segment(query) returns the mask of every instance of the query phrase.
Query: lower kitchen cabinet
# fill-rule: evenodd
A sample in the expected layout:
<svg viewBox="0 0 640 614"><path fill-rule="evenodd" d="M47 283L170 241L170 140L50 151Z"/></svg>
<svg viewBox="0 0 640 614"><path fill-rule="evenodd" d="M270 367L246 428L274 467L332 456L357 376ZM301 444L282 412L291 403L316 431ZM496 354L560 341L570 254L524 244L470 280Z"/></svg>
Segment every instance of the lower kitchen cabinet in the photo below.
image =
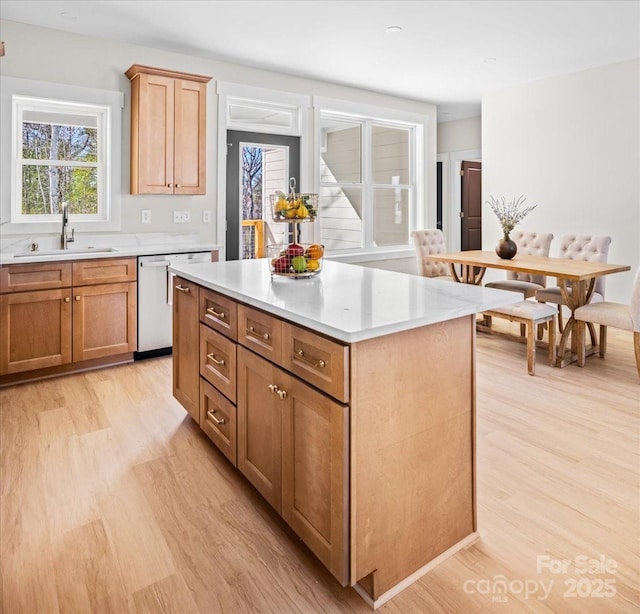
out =
<svg viewBox="0 0 640 614"><path fill-rule="evenodd" d="M281 371L271 363L239 346L238 351L238 394L238 468L270 504L280 513L282 497L281 460L282 434L282 400L284 384Z"/></svg>
<svg viewBox="0 0 640 614"><path fill-rule="evenodd" d="M180 277L175 277L173 291L173 395L183 406L196 422L200 423L200 409L199 345L199 286Z"/></svg>
<svg viewBox="0 0 640 614"><path fill-rule="evenodd" d="M102 364L108 364L110 356L121 357L135 351L137 342L137 292L135 258L117 258L55 263L43 263L2 266L0 272L0 375L2 384L30 377L40 377L98 364L85 362L99 358Z"/></svg>
<svg viewBox="0 0 640 614"><path fill-rule="evenodd" d="M135 351L137 339L136 282L129 282L80 287L73 289L74 300L73 309L73 354L75 362Z"/></svg>
<svg viewBox="0 0 640 614"><path fill-rule="evenodd" d="M0 374L4 375L67 364L72 361L72 321L71 288L13 293L0 295Z"/></svg>
<svg viewBox="0 0 640 614"><path fill-rule="evenodd" d="M238 468L282 516L319 559L344 586L348 583L348 407L334 401L297 378L240 346L238 352Z"/></svg>

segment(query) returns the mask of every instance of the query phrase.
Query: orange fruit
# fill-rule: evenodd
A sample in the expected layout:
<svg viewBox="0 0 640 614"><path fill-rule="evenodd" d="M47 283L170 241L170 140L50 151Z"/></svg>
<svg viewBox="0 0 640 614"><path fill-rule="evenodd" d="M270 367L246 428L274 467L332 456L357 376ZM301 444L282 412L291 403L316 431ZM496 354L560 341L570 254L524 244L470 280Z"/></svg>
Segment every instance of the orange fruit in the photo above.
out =
<svg viewBox="0 0 640 614"><path fill-rule="evenodd" d="M318 260L323 257L324 250L322 245L316 244L312 244L307 248L306 253L307 257L314 260Z"/></svg>

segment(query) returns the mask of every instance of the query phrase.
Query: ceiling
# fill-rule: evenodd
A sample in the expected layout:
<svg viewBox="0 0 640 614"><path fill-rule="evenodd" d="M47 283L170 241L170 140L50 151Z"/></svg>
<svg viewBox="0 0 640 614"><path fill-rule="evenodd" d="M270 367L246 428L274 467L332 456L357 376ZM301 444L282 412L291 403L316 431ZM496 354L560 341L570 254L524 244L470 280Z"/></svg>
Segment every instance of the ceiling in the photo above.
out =
<svg viewBox="0 0 640 614"><path fill-rule="evenodd" d="M101 38L130 43L331 82L437 104L439 122L480 115L481 96L488 91L640 57L640 0L554 0L338 1L326 0L252 1L70 0L1 0L0 18ZM387 32L388 26L400 26L400 32Z"/></svg>

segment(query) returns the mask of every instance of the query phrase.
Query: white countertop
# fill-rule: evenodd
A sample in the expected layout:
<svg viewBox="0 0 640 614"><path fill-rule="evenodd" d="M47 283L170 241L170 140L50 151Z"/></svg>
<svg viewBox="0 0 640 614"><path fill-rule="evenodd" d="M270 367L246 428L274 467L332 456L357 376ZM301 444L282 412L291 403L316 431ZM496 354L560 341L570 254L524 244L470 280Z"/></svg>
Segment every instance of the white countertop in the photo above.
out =
<svg viewBox="0 0 640 614"><path fill-rule="evenodd" d="M51 238L41 239L38 251L32 251L23 246L19 249L8 249L0 253L0 265L23 264L38 262L49 262L100 258L131 257L150 255L202 252L218 249L222 254L222 246L211 243L200 243L191 235L171 235L158 233L147 235L129 235L105 237L100 236L76 238L75 242L70 244L66 250L53 248Z"/></svg>
<svg viewBox="0 0 640 614"><path fill-rule="evenodd" d="M269 259L264 259L169 266L169 270L188 280L255 307L344 342L350 343L469 315L522 300L518 293L427 278L419 276L324 260L322 272L314 277L295 279L270 275Z"/></svg>

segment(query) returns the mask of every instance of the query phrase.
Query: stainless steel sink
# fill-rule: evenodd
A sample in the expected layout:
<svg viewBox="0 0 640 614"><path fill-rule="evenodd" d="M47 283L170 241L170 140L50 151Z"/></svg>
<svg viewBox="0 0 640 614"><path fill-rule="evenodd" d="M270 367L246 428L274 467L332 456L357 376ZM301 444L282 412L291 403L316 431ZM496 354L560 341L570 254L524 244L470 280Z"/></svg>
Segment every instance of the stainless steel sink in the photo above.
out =
<svg viewBox="0 0 640 614"><path fill-rule="evenodd" d="M56 249L31 251L13 254L15 258L44 256L51 255L59 255L92 254L96 254L117 252L117 249L109 247L86 247L88 248L66 249L58 248Z"/></svg>

